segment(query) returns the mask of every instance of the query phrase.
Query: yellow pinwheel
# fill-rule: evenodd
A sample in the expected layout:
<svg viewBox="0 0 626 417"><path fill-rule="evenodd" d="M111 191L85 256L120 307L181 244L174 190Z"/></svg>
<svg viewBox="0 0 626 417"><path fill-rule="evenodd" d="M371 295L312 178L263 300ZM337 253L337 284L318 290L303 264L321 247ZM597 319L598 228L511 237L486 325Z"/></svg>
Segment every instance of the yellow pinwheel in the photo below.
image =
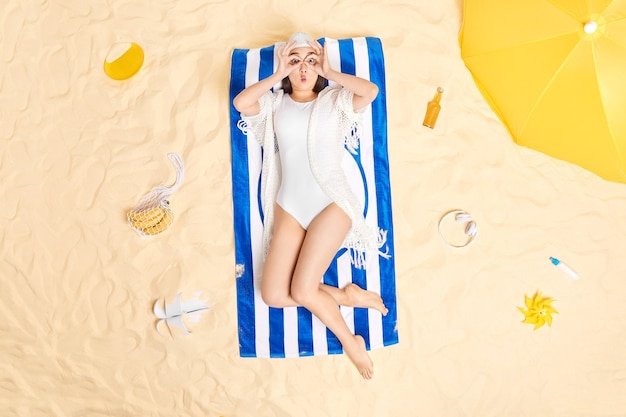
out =
<svg viewBox="0 0 626 417"><path fill-rule="evenodd" d="M526 309L519 307L517 308L526 316L522 322L522 323L533 324L535 325L534 330L536 330L547 323L550 327L552 323L552 314L558 314L557 310L550 305L554 300L551 298L542 296L541 292L537 291L532 297L525 296L525 303Z"/></svg>

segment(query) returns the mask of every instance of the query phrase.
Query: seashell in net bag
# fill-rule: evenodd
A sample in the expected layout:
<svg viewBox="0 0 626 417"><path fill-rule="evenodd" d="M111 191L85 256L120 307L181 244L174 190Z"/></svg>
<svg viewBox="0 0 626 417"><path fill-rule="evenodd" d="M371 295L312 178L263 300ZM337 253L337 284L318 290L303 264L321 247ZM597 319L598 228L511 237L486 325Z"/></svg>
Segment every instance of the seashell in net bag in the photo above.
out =
<svg viewBox="0 0 626 417"><path fill-rule="evenodd" d="M176 170L176 180L174 184L170 186L162 184L156 186L151 189L149 193L142 197L138 203L127 214L127 221L130 227L134 230L143 238L161 233L172 225L174 219L174 215L169 205L169 196L179 187L183 177L184 169L182 158L178 153L168 153L168 157Z"/></svg>

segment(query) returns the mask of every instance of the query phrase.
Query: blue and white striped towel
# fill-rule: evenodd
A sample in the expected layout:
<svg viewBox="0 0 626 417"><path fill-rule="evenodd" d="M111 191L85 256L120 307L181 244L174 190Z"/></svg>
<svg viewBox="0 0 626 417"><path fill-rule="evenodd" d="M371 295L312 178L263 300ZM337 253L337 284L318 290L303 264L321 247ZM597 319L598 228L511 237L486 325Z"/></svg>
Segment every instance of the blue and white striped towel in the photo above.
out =
<svg viewBox="0 0 626 417"><path fill-rule="evenodd" d="M249 49L234 49L232 56L230 95L230 112L232 151L232 169L237 288L238 329L241 357L293 357L342 353L341 345L333 334L305 308L297 307L281 309L271 308L263 303L260 293L260 277L263 265L262 254L262 216L259 197L262 150L254 138L248 137L237 127L240 115L232 105L233 98L246 87L272 74L274 70L274 45L265 48ZM368 261L367 269L358 269L353 266L345 249L340 250L323 277L325 283L341 287L353 282L364 288L380 293L390 313L383 317L377 310L341 307L342 313L349 327L364 338L369 350L398 343L393 233L387 147L387 127L384 59L380 38L362 37L341 40L323 39L328 45L329 60L333 68L371 80L379 87L379 95L363 116L360 145L355 154L349 153L347 170L352 187L365 203L365 216L368 223L387 231L388 258L380 256Z"/></svg>

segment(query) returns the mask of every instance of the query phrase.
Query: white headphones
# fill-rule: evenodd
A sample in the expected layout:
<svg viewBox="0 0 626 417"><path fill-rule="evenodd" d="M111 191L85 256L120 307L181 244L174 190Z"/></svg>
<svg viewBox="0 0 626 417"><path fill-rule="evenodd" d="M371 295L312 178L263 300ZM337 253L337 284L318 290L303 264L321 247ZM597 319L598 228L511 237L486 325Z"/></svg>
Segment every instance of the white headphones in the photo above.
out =
<svg viewBox="0 0 626 417"><path fill-rule="evenodd" d="M478 230L476 222L472 220L472 215L462 210L456 209L444 213L440 219L438 225L439 236L446 245L452 248L462 248L467 246L474 241L478 233ZM454 215L456 222L462 222L466 224L464 234L467 239L464 244L454 244L449 242L442 231L442 225L445 219L453 215Z"/></svg>

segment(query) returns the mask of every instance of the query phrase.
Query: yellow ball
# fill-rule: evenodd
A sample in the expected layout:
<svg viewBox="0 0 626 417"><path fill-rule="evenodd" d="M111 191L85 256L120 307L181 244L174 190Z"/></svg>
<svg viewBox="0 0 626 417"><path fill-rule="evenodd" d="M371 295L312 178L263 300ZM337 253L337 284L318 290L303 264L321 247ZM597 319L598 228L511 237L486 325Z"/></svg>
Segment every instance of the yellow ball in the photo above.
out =
<svg viewBox="0 0 626 417"><path fill-rule="evenodd" d="M144 60L144 51L139 45L133 42L128 43L118 43L113 45L106 56L104 63L104 71L109 77L115 80L125 80L137 73L143 64Z"/></svg>

